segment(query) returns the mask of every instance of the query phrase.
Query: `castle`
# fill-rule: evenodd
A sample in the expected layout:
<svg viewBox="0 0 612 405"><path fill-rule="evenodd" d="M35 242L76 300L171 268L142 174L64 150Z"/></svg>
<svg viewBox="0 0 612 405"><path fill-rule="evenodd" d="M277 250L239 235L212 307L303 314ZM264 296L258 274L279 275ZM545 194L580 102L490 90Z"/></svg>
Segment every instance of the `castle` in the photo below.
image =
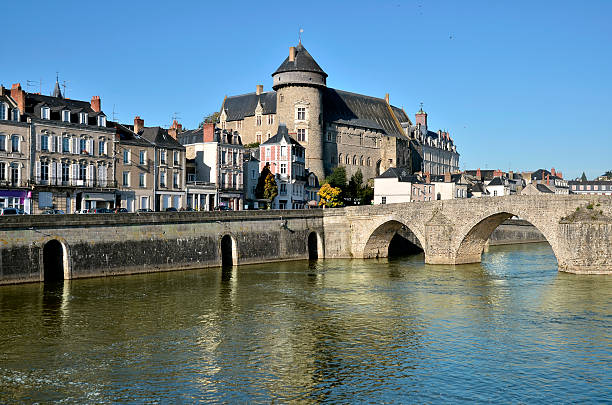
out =
<svg viewBox="0 0 612 405"><path fill-rule="evenodd" d="M306 168L322 179L337 166L345 166L348 177L360 169L365 179L375 178L390 167L405 167L412 173L426 171L436 175L459 170L459 157L454 142L446 131L431 132L427 128L427 114L421 109L416 115L414 125L403 109L390 105L388 93L384 99L348 92L327 87L326 80L328 76L300 42L296 47L290 47L289 55L273 74L273 91L263 92L263 85L257 85L254 93L228 97L224 98L219 117L220 128L239 132L245 144L264 142L276 134L280 123L287 126L292 137L306 148Z"/></svg>

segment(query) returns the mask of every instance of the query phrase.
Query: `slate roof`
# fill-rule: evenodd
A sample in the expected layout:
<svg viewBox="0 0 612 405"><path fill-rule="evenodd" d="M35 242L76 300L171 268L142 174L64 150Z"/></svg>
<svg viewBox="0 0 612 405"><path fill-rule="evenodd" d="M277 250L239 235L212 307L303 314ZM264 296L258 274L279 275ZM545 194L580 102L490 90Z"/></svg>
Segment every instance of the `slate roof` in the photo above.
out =
<svg viewBox="0 0 612 405"><path fill-rule="evenodd" d="M494 177L488 184L488 186L496 186L505 185L501 177Z"/></svg>
<svg viewBox="0 0 612 405"><path fill-rule="evenodd" d="M612 187L612 181L608 180L590 180L586 181L576 180L571 180L567 182L570 185L611 185Z"/></svg>
<svg viewBox="0 0 612 405"><path fill-rule="evenodd" d="M416 175L410 174L410 169L400 167L400 168L391 167L385 171L385 172L375 178L397 178L401 182L422 183Z"/></svg>
<svg viewBox="0 0 612 405"><path fill-rule="evenodd" d="M111 121L107 121L107 127L116 129L116 135L119 136L119 143L124 144L136 145L146 147L151 147L154 145L145 139L134 133L132 129L125 125L115 122Z"/></svg>
<svg viewBox="0 0 612 405"><path fill-rule="evenodd" d="M88 117L94 117L101 114L105 114L102 112L95 112L91 107L90 103L86 101L67 99L60 98L31 93L26 93L25 113L30 116L40 119L41 117L41 107L45 106L50 108L52 111L57 112L64 110L70 110L72 114L83 112L88 113ZM51 117L52 121L55 118Z"/></svg>
<svg viewBox="0 0 612 405"><path fill-rule="evenodd" d="M542 193L549 193L554 194L554 192L544 184L538 184L540 183L536 184L535 185L537 190Z"/></svg>
<svg viewBox="0 0 612 405"><path fill-rule="evenodd" d="M328 76L309 53L303 46L300 42L296 48L295 58L293 62L289 62L289 55L275 72L271 75L273 76L278 73L294 71L303 71L319 73L326 77Z"/></svg>
<svg viewBox="0 0 612 405"><path fill-rule="evenodd" d="M197 128L199 129L189 130L179 133L177 137L179 143L183 145L199 143L203 143L203 128Z"/></svg>
<svg viewBox="0 0 612 405"><path fill-rule="evenodd" d="M545 169L538 169L538 170L532 173L531 178L533 180L545 180L547 175L549 175L551 180L556 179L563 180L563 179L555 175L554 175L549 171Z"/></svg>
<svg viewBox="0 0 612 405"><path fill-rule="evenodd" d="M483 183L479 182L476 183L470 186L468 186L469 191L474 192L479 192L485 194L489 194L484 187Z"/></svg>
<svg viewBox="0 0 612 405"><path fill-rule="evenodd" d="M167 130L160 127L146 127L139 131L138 135L147 140L154 143L158 146L170 149L186 149L182 145L168 134Z"/></svg>
<svg viewBox="0 0 612 405"><path fill-rule="evenodd" d="M265 145L274 144L280 143L283 138L287 143L295 145L303 149L304 147L296 140L289 135L287 127L284 125L279 125L277 133L269 139L262 143L261 145Z"/></svg>
<svg viewBox="0 0 612 405"><path fill-rule="evenodd" d="M401 128L400 122L409 122L408 117L403 110L396 107L391 106L391 110L384 99L338 90L331 88L325 88L323 91L323 99L324 121L384 131L389 136L408 139Z"/></svg>
<svg viewBox="0 0 612 405"><path fill-rule="evenodd" d="M223 107L226 111L227 116L226 120L228 121L241 120L248 116L254 116L258 102L261 103L264 115L276 113L276 101L277 99L275 90L257 95L255 92L242 95L228 97L224 100Z"/></svg>

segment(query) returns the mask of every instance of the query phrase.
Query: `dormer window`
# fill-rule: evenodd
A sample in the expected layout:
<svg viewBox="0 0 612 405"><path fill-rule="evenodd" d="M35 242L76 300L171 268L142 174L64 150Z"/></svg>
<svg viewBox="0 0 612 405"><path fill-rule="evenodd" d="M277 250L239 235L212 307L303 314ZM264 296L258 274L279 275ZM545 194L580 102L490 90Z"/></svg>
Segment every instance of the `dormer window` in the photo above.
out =
<svg viewBox="0 0 612 405"><path fill-rule="evenodd" d="M42 107L41 110L41 118L47 120L51 119L50 118L50 108L48 107Z"/></svg>
<svg viewBox="0 0 612 405"><path fill-rule="evenodd" d="M66 110L62 110L62 121L65 122L70 122L70 111Z"/></svg>
<svg viewBox="0 0 612 405"><path fill-rule="evenodd" d="M106 125L106 117L104 115L100 115L99 117L98 115L98 126L103 127L107 126Z"/></svg>
<svg viewBox="0 0 612 405"><path fill-rule="evenodd" d="M20 114L19 109L16 108L12 110L12 120L15 121L19 121L19 118Z"/></svg>
<svg viewBox="0 0 612 405"><path fill-rule="evenodd" d="M86 125L88 122L88 114L86 113L80 113L79 116L79 123L82 124Z"/></svg>

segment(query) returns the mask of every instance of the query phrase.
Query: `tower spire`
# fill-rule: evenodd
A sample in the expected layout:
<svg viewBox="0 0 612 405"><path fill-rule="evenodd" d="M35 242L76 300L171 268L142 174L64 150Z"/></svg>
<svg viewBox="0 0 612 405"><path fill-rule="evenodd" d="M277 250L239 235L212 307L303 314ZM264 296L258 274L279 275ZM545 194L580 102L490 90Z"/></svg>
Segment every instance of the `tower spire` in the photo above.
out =
<svg viewBox="0 0 612 405"><path fill-rule="evenodd" d="M59 72L56 72L56 81L52 96L58 98L63 98L60 88L59 81Z"/></svg>

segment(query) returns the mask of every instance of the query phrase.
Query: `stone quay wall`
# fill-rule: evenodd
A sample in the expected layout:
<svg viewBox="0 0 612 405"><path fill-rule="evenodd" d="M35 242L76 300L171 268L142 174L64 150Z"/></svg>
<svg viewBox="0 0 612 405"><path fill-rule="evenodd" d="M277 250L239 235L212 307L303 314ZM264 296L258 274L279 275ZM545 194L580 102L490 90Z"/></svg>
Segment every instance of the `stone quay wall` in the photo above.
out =
<svg viewBox="0 0 612 405"><path fill-rule="evenodd" d="M517 244L525 243L546 242L546 239L539 230L527 221L514 219L508 219L496 228L491 235L488 242L490 246L498 245Z"/></svg>
<svg viewBox="0 0 612 405"><path fill-rule="evenodd" d="M311 233L315 231L319 244L319 256L323 258L322 245L323 229L322 210L298 211L268 211L198 212L123 214L14 216L0 218L0 284L43 281L43 248L50 240L57 240L62 244L64 255L64 275L65 279L221 266L222 261L221 239L226 235L232 237L234 264L249 264L309 258L308 241Z"/></svg>

